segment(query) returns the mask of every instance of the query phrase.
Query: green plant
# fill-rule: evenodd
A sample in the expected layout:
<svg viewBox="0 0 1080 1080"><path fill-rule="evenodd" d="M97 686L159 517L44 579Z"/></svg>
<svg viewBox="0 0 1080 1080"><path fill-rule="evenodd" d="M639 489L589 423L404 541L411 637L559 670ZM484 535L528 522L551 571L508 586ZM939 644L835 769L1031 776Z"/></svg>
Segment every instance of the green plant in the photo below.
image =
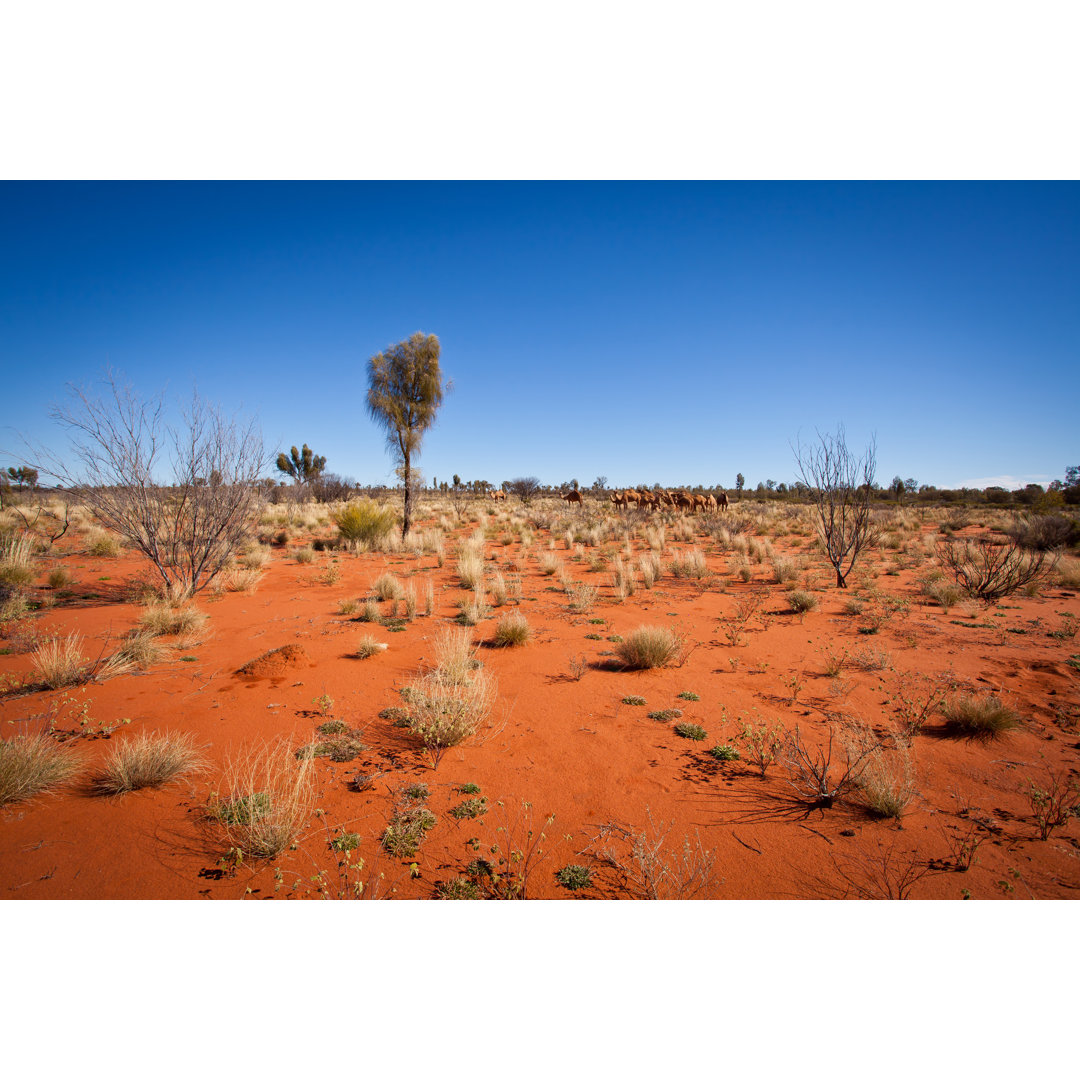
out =
<svg viewBox="0 0 1080 1080"><path fill-rule="evenodd" d="M1000 737L1019 726L1019 719L1016 713L1002 702L995 694L985 692L976 694L962 694L947 700L940 708L946 722L947 732L969 738L983 740L992 740Z"/></svg>
<svg viewBox="0 0 1080 1080"><path fill-rule="evenodd" d="M1054 830L1066 824L1080 809L1080 788L1075 779L1064 777L1048 769L1046 787L1039 786L1029 778L1026 793L1038 828L1040 839L1044 841L1048 839Z"/></svg>
<svg viewBox="0 0 1080 1080"><path fill-rule="evenodd" d="M755 725L744 723L742 730L736 738L744 744L747 760L759 770L763 780L767 770L775 761L784 743L786 732L784 725L778 720L771 728L763 721Z"/></svg>
<svg viewBox="0 0 1080 1080"><path fill-rule="evenodd" d="M326 716L330 715L335 701L326 692L312 699L312 703L316 706L321 716ZM331 732L322 732L325 733L333 733Z"/></svg>
<svg viewBox="0 0 1080 1080"><path fill-rule="evenodd" d="M82 765L82 758L72 750L63 748L46 734L17 735L10 739L0 740L0 806L29 799L37 795L59 790L77 774Z"/></svg>
<svg viewBox="0 0 1080 1080"><path fill-rule="evenodd" d="M647 713L648 718L663 722L668 722L680 718L683 714L681 709L677 708L672 708L668 709L656 710Z"/></svg>
<svg viewBox="0 0 1080 1080"><path fill-rule="evenodd" d="M467 795L474 795L479 794L481 790L478 784L472 783L466 783L461 785L457 789L459 793Z"/></svg>
<svg viewBox="0 0 1080 1080"><path fill-rule="evenodd" d="M439 669L408 686L409 728L421 741L431 760L433 768L437 768L445 749L459 744L473 735L487 718L493 705L495 694L494 683L482 669L457 679Z"/></svg>
<svg viewBox="0 0 1080 1080"><path fill-rule="evenodd" d="M387 852L396 858L411 858L417 852L427 833L438 822L434 814L423 804L401 800L394 808L381 840L382 845Z"/></svg>
<svg viewBox="0 0 1080 1080"><path fill-rule="evenodd" d="M740 753L735 747L729 744L722 744L713 747L708 752L715 758L720 761L734 761L740 759Z"/></svg>
<svg viewBox="0 0 1080 1080"><path fill-rule="evenodd" d="M691 691L683 691L676 696L680 699L690 701L699 701L701 696Z"/></svg>
<svg viewBox="0 0 1080 1080"><path fill-rule="evenodd" d="M401 790L402 796L406 799L414 801L426 801L430 796L430 790L428 785L423 782L415 782L404 786Z"/></svg>
<svg viewBox="0 0 1080 1080"><path fill-rule="evenodd" d="M379 718L392 721L395 726L408 726L408 711L404 708L396 706L388 706L379 712Z"/></svg>
<svg viewBox="0 0 1080 1080"><path fill-rule="evenodd" d="M474 865L481 871L486 870L487 887L495 898L510 900L528 900L529 882L538 865L546 859L549 853L544 846L547 838L546 832L534 825L531 804L523 799L515 813L509 812L503 802L499 801L500 822L496 827L496 840L487 850L494 860L478 859ZM550 813L544 821L544 829L553 823L555 815Z"/></svg>
<svg viewBox="0 0 1080 1080"><path fill-rule="evenodd" d="M436 886L439 899L444 900L481 900L480 888L471 880L459 877L448 882L442 883Z"/></svg>
<svg viewBox="0 0 1080 1080"><path fill-rule="evenodd" d="M326 735L333 735L344 734L349 730L347 725L344 721L333 719L325 722L317 726L316 730L319 734Z"/></svg>
<svg viewBox="0 0 1080 1080"><path fill-rule="evenodd" d="M674 730L677 735L696 741L702 741L707 737L707 733L704 728L699 725L693 724L686 722L675 723Z"/></svg>
<svg viewBox="0 0 1080 1080"><path fill-rule="evenodd" d="M66 568L58 567L50 571L47 580L50 587L54 589L60 589L70 584L72 579L70 574Z"/></svg>
<svg viewBox="0 0 1080 1080"><path fill-rule="evenodd" d="M458 820L474 819L488 812L487 799L482 797L466 799L448 811L451 816Z"/></svg>
<svg viewBox="0 0 1080 1080"><path fill-rule="evenodd" d="M570 864L557 871L555 877L562 886L571 891L575 891L589 887L592 883L592 873L591 868L577 864Z"/></svg>
<svg viewBox="0 0 1080 1080"><path fill-rule="evenodd" d="M643 706L647 704L646 699L643 697L631 695L623 698L622 703L633 706Z"/></svg>
<svg viewBox="0 0 1080 1080"><path fill-rule="evenodd" d="M285 740L243 750L227 759L224 767L223 794L212 793L209 802L209 816L222 827L227 843L252 858L274 858L295 842L312 808L313 800L312 756L295 756Z"/></svg>
<svg viewBox="0 0 1080 1080"><path fill-rule="evenodd" d="M616 645L616 655L625 667L633 670L663 667L675 661L683 651L685 640L673 630L668 628L643 625L626 635L626 640Z"/></svg>
<svg viewBox="0 0 1080 1080"><path fill-rule="evenodd" d="M335 762L342 763L353 760L361 754L366 748L358 733L347 730L343 733L331 735L313 744L299 748L296 752L297 758L313 758L326 757Z"/></svg>
<svg viewBox="0 0 1080 1080"><path fill-rule="evenodd" d="M356 850L360 842L360 837L358 833L350 832L343 832L329 842L332 850L341 853Z"/></svg>
<svg viewBox="0 0 1080 1080"><path fill-rule="evenodd" d="M341 510L332 515L343 542L362 548L372 548L379 544L395 526L396 516L392 510L381 507L370 499L350 500Z"/></svg>
<svg viewBox="0 0 1080 1080"><path fill-rule="evenodd" d="M804 590L795 589L788 592L788 599L795 613L800 614L813 610L818 606L818 600L816 596Z"/></svg>
<svg viewBox="0 0 1080 1080"><path fill-rule="evenodd" d="M161 786L181 777L205 769L205 762L194 743L194 736L190 734L172 734L158 735L142 732L125 740L113 749L95 783L97 790L106 794L119 794L145 788Z"/></svg>
<svg viewBox="0 0 1080 1080"><path fill-rule="evenodd" d="M919 673L896 672L894 688L889 700L895 710L903 732L909 738L920 734L929 720L941 709L953 689L953 681L945 676L931 676Z"/></svg>

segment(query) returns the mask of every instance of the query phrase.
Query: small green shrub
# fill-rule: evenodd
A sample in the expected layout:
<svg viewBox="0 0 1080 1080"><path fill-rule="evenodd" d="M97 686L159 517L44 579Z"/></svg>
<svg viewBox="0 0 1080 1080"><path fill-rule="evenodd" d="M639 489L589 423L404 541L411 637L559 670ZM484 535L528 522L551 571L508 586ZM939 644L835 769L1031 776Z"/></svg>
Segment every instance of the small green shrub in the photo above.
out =
<svg viewBox="0 0 1080 1080"><path fill-rule="evenodd" d="M356 850L360 842L360 834L352 832L343 832L340 836L335 838L330 841L330 846L332 850L341 853Z"/></svg>
<svg viewBox="0 0 1080 1080"><path fill-rule="evenodd" d="M576 864L571 864L559 870L555 875L560 884L569 890L574 891L589 887L592 883L592 873L591 868Z"/></svg>
<svg viewBox="0 0 1080 1080"><path fill-rule="evenodd" d="M458 787L458 792L467 795L475 795L480 793L481 789L476 783L466 783Z"/></svg>
<svg viewBox="0 0 1080 1080"><path fill-rule="evenodd" d="M373 500L362 499L349 502L345 507L333 516L341 537L347 543L363 546L374 546L386 536L395 526L396 518L394 511L379 507Z"/></svg>
<svg viewBox="0 0 1080 1080"><path fill-rule="evenodd" d="M430 790L427 784L422 782L418 782L409 785L404 788L402 794L407 799L415 801L424 801L430 797Z"/></svg>
<svg viewBox="0 0 1080 1080"><path fill-rule="evenodd" d="M468 879L459 877L448 882L437 884L437 891L439 899L446 900L481 900L481 894L478 886Z"/></svg>
<svg viewBox="0 0 1080 1080"><path fill-rule="evenodd" d="M400 805L395 808L382 837L382 845L389 854L396 857L410 857L416 854L427 833L437 823L434 814L422 804Z"/></svg>
<svg viewBox="0 0 1080 1080"><path fill-rule="evenodd" d="M408 712L405 708L394 706L390 706L380 711L378 715L381 719L389 720L396 726L403 727L408 726L409 718Z"/></svg>
<svg viewBox="0 0 1080 1080"><path fill-rule="evenodd" d="M713 757L720 761L734 761L740 759L740 754L738 750L729 744L721 744L710 749L709 752Z"/></svg>
<svg viewBox="0 0 1080 1080"><path fill-rule="evenodd" d="M696 741L702 741L707 737L707 733L704 728L699 725L686 722L681 722L674 725L674 730L677 735Z"/></svg>
<svg viewBox="0 0 1080 1080"><path fill-rule="evenodd" d="M676 696L680 699L688 701L699 701L700 697L698 694L691 691L683 691Z"/></svg>
<svg viewBox="0 0 1080 1080"><path fill-rule="evenodd" d="M647 704L646 699L643 697L631 695L623 698L622 700L623 704L634 706L643 706Z"/></svg>
<svg viewBox="0 0 1080 1080"><path fill-rule="evenodd" d="M450 816L458 820L473 819L487 813L488 808L486 797L468 798L448 811Z"/></svg>
<svg viewBox="0 0 1080 1080"><path fill-rule="evenodd" d="M316 730L319 734L326 735L337 735L346 733L349 729L347 724L343 721L334 719L336 720L329 720L317 726Z"/></svg>
<svg viewBox="0 0 1080 1080"><path fill-rule="evenodd" d="M646 715L651 719L663 722L668 722L682 717L683 713L679 707L652 711Z"/></svg>

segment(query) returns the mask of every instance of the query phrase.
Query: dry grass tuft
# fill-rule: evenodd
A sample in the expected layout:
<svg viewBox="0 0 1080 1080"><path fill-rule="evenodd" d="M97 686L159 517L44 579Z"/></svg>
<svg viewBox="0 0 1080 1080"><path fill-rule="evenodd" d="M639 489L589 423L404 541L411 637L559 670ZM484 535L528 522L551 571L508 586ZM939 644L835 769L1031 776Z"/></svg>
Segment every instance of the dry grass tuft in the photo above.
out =
<svg viewBox="0 0 1080 1080"><path fill-rule="evenodd" d="M984 740L994 740L1019 726L1019 718L1014 710L1005 705L996 694L986 692L978 694L962 694L946 702L941 711L945 718L947 731L968 738Z"/></svg>
<svg viewBox="0 0 1080 1080"><path fill-rule="evenodd" d="M666 666L674 661L681 653L684 643L681 637L669 628L642 625L627 635L624 640L616 644L616 654L625 667L632 669L648 669Z"/></svg>
<svg viewBox="0 0 1080 1080"><path fill-rule="evenodd" d="M149 787L157 787L205 768L205 762L194 743L194 736L190 734L168 734L160 735L144 732L125 740L114 748L94 786L103 793L119 794Z"/></svg>
<svg viewBox="0 0 1080 1080"><path fill-rule="evenodd" d="M82 636L75 631L65 638L55 638L39 646L32 655L31 662L42 683L52 689L57 689L82 683L90 678L91 665L82 653Z"/></svg>
<svg viewBox="0 0 1080 1080"><path fill-rule="evenodd" d="M0 805L26 800L38 795L56 791L71 781L82 765L82 758L75 751L61 747L55 740L44 734L18 736L0 741Z"/></svg>
<svg viewBox="0 0 1080 1080"><path fill-rule="evenodd" d="M360 659L366 659L385 651L388 647L386 643L381 643L371 635L365 635L358 642L354 655Z"/></svg>
<svg viewBox="0 0 1080 1080"><path fill-rule="evenodd" d="M525 616L516 611L504 615L499 621L496 627L493 642L497 647L525 645L531 637L532 630Z"/></svg>
<svg viewBox="0 0 1080 1080"><path fill-rule="evenodd" d="M225 762L221 793L211 795L208 814L221 828L230 847L252 858L273 858L283 853L296 841L314 806L313 777L313 758L303 756L298 759L286 741L278 741L242 751Z"/></svg>

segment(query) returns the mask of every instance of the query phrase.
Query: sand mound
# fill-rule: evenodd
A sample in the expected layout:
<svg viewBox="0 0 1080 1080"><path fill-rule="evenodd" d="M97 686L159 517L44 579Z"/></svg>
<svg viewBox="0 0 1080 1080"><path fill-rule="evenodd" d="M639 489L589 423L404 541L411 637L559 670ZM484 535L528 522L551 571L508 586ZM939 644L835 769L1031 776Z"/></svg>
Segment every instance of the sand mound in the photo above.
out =
<svg viewBox="0 0 1080 1080"><path fill-rule="evenodd" d="M294 667L301 663L310 663L310 658L304 647L297 645L288 645L267 652L245 664L237 670L237 675L263 677L281 675L290 667Z"/></svg>

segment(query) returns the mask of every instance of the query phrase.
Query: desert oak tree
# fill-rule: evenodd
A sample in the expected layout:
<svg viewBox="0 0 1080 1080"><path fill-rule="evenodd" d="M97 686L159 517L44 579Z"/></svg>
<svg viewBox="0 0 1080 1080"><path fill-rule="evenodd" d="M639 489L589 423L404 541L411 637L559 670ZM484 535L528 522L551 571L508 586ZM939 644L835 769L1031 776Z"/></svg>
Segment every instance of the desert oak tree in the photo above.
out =
<svg viewBox="0 0 1080 1080"><path fill-rule="evenodd" d="M404 484L404 504L402 539L410 530L415 483L413 460L419 457L424 434L433 424L445 394L440 367L440 344L436 335L417 333L371 358L368 365L369 387L367 397L367 410L372 419L386 431L387 444Z"/></svg>

